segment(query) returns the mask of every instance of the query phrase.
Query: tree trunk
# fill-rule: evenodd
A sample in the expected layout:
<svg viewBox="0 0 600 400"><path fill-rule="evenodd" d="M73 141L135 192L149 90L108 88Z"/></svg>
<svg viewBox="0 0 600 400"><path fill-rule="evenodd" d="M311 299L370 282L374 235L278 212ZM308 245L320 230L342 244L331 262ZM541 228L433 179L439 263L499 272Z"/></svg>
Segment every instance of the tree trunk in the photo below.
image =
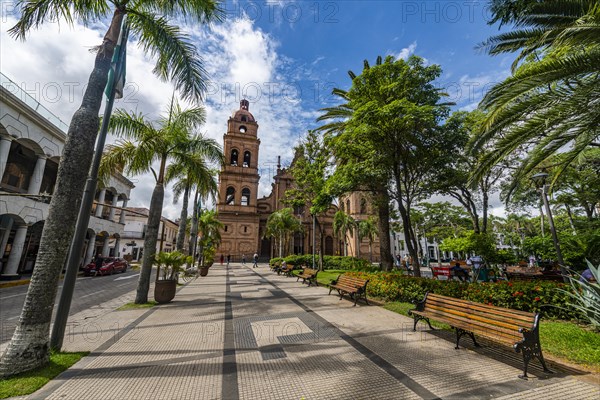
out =
<svg viewBox="0 0 600 400"><path fill-rule="evenodd" d="M391 252L391 245L389 231L390 233L390 227L389 222L390 216L389 197L386 191L383 190L377 193L375 201L378 213L378 231L381 263L384 270L389 271L393 268L393 260Z"/></svg>
<svg viewBox="0 0 600 400"><path fill-rule="evenodd" d="M481 233L487 233L488 217L489 199L489 195L484 190L482 197L482 220Z"/></svg>
<svg viewBox="0 0 600 400"><path fill-rule="evenodd" d="M189 247L188 254L194 257L194 261L196 256L197 250L198 222L198 208L199 210L198 201L198 190L196 190L193 205L193 210L191 224L190 234ZM202 257L200 254L200 259Z"/></svg>
<svg viewBox="0 0 600 400"><path fill-rule="evenodd" d="M58 169L56 189L50 203L48 216L45 221L35 265L21 314L12 338L0 360L0 377L5 377L43 366L49 362L49 330L59 277L67 255L73 235L85 184L90 167L99 126L99 113L114 47L117 40L123 14L117 10L114 15L110 27L96 56L93 70L89 78L80 108L75 113L70 124L65 145Z"/></svg>
<svg viewBox="0 0 600 400"><path fill-rule="evenodd" d="M182 209L180 215L180 219L177 237L176 243L176 247L178 251L183 252L184 248L185 234L187 223L187 215L189 192L189 186L186 185L183 196L183 202Z"/></svg>
<svg viewBox="0 0 600 400"><path fill-rule="evenodd" d="M162 209L164 197L164 188L163 184L160 180L155 187L152 195L147 223L147 228L144 243L144 250L142 266L138 283L135 301L135 304L144 304L148 302L148 295L153 264L156 251L156 246L158 239L158 232L161 219Z"/></svg>

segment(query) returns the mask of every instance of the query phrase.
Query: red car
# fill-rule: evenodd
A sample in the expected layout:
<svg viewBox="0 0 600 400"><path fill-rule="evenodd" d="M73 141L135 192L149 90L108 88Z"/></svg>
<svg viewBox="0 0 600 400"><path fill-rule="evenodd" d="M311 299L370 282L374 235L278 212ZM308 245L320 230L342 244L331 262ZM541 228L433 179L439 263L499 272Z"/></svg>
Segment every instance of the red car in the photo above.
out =
<svg viewBox="0 0 600 400"><path fill-rule="evenodd" d="M104 257L102 260L102 265L96 274L96 260L83 267L83 272L85 276L96 275L111 275L114 273L120 272L122 273L126 272L128 265L127 261L121 258L109 257Z"/></svg>

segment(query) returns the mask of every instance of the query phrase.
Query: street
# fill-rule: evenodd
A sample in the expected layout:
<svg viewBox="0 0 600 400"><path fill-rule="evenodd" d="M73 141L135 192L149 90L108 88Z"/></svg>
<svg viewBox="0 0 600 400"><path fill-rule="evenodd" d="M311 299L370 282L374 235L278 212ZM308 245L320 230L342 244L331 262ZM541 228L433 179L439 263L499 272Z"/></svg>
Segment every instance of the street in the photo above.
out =
<svg viewBox="0 0 600 400"><path fill-rule="evenodd" d="M73 315L79 312L90 308L97 305L119 297L128 292L135 290L138 281L139 271L133 271L130 269L126 272L121 274L93 277L78 277L76 282L74 294L69 315ZM4 343L11 338L22 309L28 287L28 285L23 285L0 289L0 343ZM58 302L62 288L62 279L59 283L54 311Z"/></svg>

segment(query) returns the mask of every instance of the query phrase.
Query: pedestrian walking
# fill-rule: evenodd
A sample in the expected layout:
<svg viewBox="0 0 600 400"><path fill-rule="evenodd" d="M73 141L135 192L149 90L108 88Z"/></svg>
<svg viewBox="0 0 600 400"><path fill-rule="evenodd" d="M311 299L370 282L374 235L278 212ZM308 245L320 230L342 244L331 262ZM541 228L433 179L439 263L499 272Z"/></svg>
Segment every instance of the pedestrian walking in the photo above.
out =
<svg viewBox="0 0 600 400"><path fill-rule="evenodd" d="M256 252L253 257L254 265L253 263L253 268L257 268L258 264L257 266L258 260L258 255Z"/></svg>
<svg viewBox="0 0 600 400"><path fill-rule="evenodd" d="M242 254L242 265L244 265L245 267L246 263L246 258L245 254Z"/></svg>
<svg viewBox="0 0 600 400"><path fill-rule="evenodd" d="M230 262L231 258L231 256L229 253L226 258L227 262L226 266L229 267Z"/></svg>

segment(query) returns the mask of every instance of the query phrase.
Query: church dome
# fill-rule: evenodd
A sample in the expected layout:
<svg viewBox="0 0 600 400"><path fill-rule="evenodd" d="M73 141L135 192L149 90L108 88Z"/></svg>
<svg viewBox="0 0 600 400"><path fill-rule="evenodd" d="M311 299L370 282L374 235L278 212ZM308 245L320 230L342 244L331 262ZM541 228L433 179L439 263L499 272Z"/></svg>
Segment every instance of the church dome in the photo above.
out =
<svg viewBox="0 0 600 400"><path fill-rule="evenodd" d="M240 109L234 112L232 116L232 118L239 121L248 122L256 122L253 116L249 111L249 101L244 99L240 101Z"/></svg>

